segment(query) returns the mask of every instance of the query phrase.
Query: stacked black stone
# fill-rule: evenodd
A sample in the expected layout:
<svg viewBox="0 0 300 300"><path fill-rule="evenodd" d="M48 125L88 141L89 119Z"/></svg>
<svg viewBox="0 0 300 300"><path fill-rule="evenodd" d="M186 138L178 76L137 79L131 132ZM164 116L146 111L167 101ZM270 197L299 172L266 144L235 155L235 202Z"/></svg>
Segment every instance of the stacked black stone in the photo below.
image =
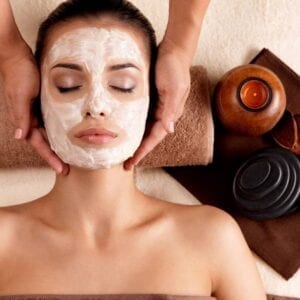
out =
<svg viewBox="0 0 300 300"><path fill-rule="evenodd" d="M255 153L240 166L234 176L232 191L236 208L245 216L257 220L262 220L276 218L296 211L300 206L300 161L298 157L288 150L280 148L266 148Z"/></svg>

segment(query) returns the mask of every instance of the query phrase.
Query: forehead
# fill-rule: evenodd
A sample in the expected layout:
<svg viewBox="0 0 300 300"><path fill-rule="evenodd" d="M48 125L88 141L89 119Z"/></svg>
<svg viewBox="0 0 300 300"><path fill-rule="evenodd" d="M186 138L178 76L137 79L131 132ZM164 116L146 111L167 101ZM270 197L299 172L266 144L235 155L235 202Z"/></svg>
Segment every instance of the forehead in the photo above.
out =
<svg viewBox="0 0 300 300"><path fill-rule="evenodd" d="M57 27L55 31L50 32L46 45L44 53L44 61L50 63L63 58L91 59L97 57L106 59L110 58L115 59L120 58L134 60L138 63L147 65L149 60L147 53L146 44L144 39L141 33L126 24L110 19L109 22L94 20L77 20L66 23Z"/></svg>

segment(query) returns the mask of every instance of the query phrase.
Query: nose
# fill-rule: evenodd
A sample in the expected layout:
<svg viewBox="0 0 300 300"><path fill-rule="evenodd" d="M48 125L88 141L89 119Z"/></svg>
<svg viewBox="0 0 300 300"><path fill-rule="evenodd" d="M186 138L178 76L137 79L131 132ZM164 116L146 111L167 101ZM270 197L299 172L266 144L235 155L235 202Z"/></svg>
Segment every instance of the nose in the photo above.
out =
<svg viewBox="0 0 300 300"><path fill-rule="evenodd" d="M100 116L105 117L106 115L106 113L102 112L101 112L98 114L91 113L90 111L86 111L85 116L86 117L91 116L89 117L94 117L94 118L98 116Z"/></svg>
<svg viewBox="0 0 300 300"><path fill-rule="evenodd" d="M92 97L86 101L86 104L84 110L84 117L92 117L96 118L101 117L106 117L110 115L112 110L112 108L109 100L101 99L99 99L103 97L95 96L97 97Z"/></svg>

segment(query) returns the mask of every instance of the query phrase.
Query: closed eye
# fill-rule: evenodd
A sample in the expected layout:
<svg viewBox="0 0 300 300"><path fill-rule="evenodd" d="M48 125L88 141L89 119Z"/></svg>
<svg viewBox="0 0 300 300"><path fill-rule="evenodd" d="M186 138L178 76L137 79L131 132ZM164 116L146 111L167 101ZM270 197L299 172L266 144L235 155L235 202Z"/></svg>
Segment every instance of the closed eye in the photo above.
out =
<svg viewBox="0 0 300 300"><path fill-rule="evenodd" d="M79 89L83 86L80 85L79 86L69 87L57 87L57 89L58 89L60 93L66 93L74 91Z"/></svg>
<svg viewBox="0 0 300 300"><path fill-rule="evenodd" d="M124 88L116 86L110 85L111 88L120 92L125 93L131 93L133 92L135 87L128 88Z"/></svg>

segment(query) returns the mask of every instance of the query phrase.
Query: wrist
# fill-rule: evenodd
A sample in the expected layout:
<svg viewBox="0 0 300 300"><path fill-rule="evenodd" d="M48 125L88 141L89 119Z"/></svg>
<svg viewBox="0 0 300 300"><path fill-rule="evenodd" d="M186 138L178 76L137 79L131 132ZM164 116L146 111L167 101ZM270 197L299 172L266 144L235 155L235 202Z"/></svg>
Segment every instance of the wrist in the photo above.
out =
<svg viewBox="0 0 300 300"><path fill-rule="evenodd" d="M203 20L209 1L210 0L190 0L186 1L178 0L169 0L169 17L167 26L165 34L163 40L167 44L172 44L178 50L186 56L191 64L197 48L199 38Z"/></svg>
<svg viewBox="0 0 300 300"><path fill-rule="evenodd" d="M188 66L191 66L193 58L193 54L185 47L173 40L167 36L165 36L161 42L159 46L159 54L162 55L172 55L178 57L182 63Z"/></svg>
<svg viewBox="0 0 300 300"><path fill-rule="evenodd" d="M169 23L162 42L170 48L173 47L174 51L182 53L188 60L191 64L196 51L197 46L200 33L200 29L199 24L194 24L194 22L187 22L186 20L184 28L179 25L181 24L172 24L170 21Z"/></svg>
<svg viewBox="0 0 300 300"><path fill-rule="evenodd" d="M2 64L9 60L17 60L22 57L31 56L32 56L32 52L31 49L21 37L14 37L16 38L11 38L4 43L0 43L0 64Z"/></svg>

